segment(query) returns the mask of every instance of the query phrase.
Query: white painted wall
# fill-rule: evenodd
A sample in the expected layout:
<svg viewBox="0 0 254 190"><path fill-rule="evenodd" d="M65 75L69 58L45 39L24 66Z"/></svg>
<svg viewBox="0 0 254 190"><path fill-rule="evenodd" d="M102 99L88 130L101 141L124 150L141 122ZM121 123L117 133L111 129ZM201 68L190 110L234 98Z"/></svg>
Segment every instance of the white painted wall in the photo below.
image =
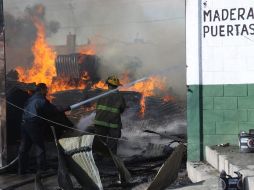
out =
<svg viewBox="0 0 254 190"><path fill-rule="evenodd" d="M254 19L251 15L247 20L247 13L250 8L254 8L254 0L199 0L188 0L186 16L186 32L192 34L186 34L187 44L187 82L188 85L203 84L239 84L254 83ZM218 18L211 22L204 22L203 15L204 11L212 10L213 11L218 10L220 14L222 9L232 10L235 14L231 16L237 20L232 20L218 21ZM221 25L225 25L224 30L230 25L234 26L233 35L232 37L230 33L228 37L226 32L221 32L227 36L220 36L212 37L209 32L204 38L204 32L203 27L205 26L212 27L218 26ZM202 49L201 53L202 67L202 81L198 79L199 73L199 66L198 43L196 33L202 34L201 39ZM247 34L245 31L243 34L236 35L236 24L240 24L241 29L244 23L248 28L252 24L253 29L249 29ZM238 8L244 8L246 13L243 21L242 19L238 20ZM197 25L199 18L197 14L197 7L201 7L201 14L202 29ZM232 9L236 8L236 12ZM201 32L197 32L197 30L201 30Z"/></svg>
<svg viewBox="0 0 254 190"><path fill-rule="evenodd" d="M199 79L200 81L199 74L199 28L198 21L199 15L198 17L199 0L186 0L186 58L187 72L187 76L186 81L187 79L187 85L195 84L199 84Z"/></svg>

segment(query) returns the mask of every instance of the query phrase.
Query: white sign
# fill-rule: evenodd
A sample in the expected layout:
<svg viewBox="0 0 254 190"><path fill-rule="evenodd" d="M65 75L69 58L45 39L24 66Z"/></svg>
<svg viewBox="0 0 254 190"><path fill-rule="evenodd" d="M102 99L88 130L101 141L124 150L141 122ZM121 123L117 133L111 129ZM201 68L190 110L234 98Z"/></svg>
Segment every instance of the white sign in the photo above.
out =
<svg viewBox="0 0 254 190"><path fill-rule="evenodd" d="M252 7L242 8L237 7L239 8L219 9L205 9L204 7L203 14L203 36L204 38L210 36L215 37L236 36L254 35L254 25L253 21L254 17L254 12ZM206 7L206 2L204 6Z"/></svg>
<svg viewBox="0 0 254 190"><path fill-rule="evenodd" d="M202 60L202 84L237 84L254 83L254 0L203 0L201 6L201 25L200 30L202 30L201 34L202 48L201 54Z"/></svg>

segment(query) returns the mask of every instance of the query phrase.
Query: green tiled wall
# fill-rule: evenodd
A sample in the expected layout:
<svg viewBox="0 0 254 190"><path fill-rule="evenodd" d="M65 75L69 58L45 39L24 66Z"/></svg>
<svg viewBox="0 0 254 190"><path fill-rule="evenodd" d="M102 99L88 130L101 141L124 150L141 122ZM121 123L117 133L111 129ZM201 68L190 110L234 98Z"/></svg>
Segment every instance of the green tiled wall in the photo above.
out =
<svg viewBox="0 0 254 190"><path fill-rule="evenodd" d="M206 145L212 145L224 143L238 144L238 133L243 130L247 132L250 128L254 128L254 84L245 84L241 85L206 85L202 86L198 85L188 87L192 90L188 92L187 104L188 140L188 157L189 160L198 160L202 158L201 151ZM199 150L193 152L191 150Z"/></svg>
<svg viewBox="0 0 254 190"><path fill-rule="evenodd" d="M187 155L189 160L199 160L200 158L201 150L200 152L201 147L200 140L201 142L200 128L201 124L200 123L200 102L199 95L200 97L199 85L194 85L196 86L189 86L187 94L187 98L188 106L191 109L187 109L187 122L190 127L187 128L188 138L188 147L187 151L188 151Z"/></svg>

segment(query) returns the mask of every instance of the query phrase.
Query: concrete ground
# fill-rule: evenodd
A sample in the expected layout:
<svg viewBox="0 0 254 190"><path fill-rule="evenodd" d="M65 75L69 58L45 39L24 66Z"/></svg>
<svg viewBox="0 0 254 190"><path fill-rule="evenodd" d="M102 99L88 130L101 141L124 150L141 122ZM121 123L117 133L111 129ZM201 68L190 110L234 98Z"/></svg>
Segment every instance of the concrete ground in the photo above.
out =
<svg viewBox="0 0 254 190"><path fill-rule="evenodd" d="M244 183L244 190L254 190L254 153L241 153L238 146L228 146L224 147L220 146L214 146L208 147L208 145L205 149L205 162L188 162L187 165L188 175L191 180L194 184L188 187L178 188L181 190L185 190L218 189L219 181L219 174L223 169L228 174L234 177L237 175L233 173L237 171L243 175Z"/></svg>
<svg viewBox="0 0 254 190"><path fill-rule="evenodd" d="M217 190L218 188L218 178L214 177L216 178L212 178L199 182L195 183L195 184L180 188L176 189L179 190Z"/></svg>

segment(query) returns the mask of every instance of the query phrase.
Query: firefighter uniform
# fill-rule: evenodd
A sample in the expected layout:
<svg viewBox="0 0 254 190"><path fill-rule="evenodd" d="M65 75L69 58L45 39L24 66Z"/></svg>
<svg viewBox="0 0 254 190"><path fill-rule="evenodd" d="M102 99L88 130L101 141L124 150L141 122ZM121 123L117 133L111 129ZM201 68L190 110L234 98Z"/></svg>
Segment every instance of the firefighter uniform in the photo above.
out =
<svg viewBox="0 0 254 190"><path fill-rule="evenodd" d="M100 98L97 103L96 108L96 114L94 122L95 126L95 133L99 134L100 135L107 136L115 138L120 138L121 136L121 127L122 129L121 114L125 110L126 104L124 98L120 92L118 91L117 91L107 96ZM117 141L116 139L106 138L101 137L102 140L106 143L113 153L117 153ZM112 76L108 78L107 82L109 86L109 89L113 89L120 85L120 84L119 80L114 76ZM114 80L111 81L112 77Z"/></svg>

